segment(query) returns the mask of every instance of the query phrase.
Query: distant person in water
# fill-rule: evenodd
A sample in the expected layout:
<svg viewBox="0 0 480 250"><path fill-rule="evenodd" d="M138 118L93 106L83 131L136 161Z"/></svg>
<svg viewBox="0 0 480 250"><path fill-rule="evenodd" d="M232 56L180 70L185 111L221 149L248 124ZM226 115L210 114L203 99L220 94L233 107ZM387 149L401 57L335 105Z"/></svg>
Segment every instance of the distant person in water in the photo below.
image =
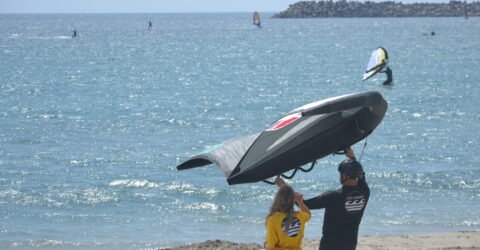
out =
<svg viewBox="0 0 480 250"><path fill-rule="evenodd" d="M260 17L258 13L259 12L254 12L253 19L253 24L257 26L258 28L262 28L261 23Z"/></svg>
<svg viewBox="0 0 480 250"><path fill-rule="evenodd" d="M382 71L382 73L386 73L387 77L387 78L383 83L383 85L392 85L393 79L393 77L392 70L387 66L385 71Z"/></svg>
<svg viewBox="0 0 480 250"><path fill-rule="evenodd" d="M153 25L151 21L149 21L149 23L148 30L152 30L153 29Z"/></svg>
<svg viewBox="0 0 480 250"><path fill-rule="evenodd" d="M433 31L430 32L432 33L423 33L424 36L435 36L435 32Z"/></svg>
<svg viewBox="0 0 480 250"><path fill-rule="evenodd" d="M72 38L76 38L77 36L77 31L74 29L72 36Z"/></svg>

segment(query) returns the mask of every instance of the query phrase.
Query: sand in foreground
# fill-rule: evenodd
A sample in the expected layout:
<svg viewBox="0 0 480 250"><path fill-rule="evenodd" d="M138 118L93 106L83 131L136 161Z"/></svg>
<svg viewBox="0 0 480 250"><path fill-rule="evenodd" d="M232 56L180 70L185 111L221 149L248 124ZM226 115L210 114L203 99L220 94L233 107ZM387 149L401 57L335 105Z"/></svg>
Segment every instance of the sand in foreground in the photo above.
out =
<svg viewBox="0 0 480 250"><path fill-rule="evenodd" d="M371 237L360 237L358 243L357 250L376 250L380 249L385 250L399 250L404 249L427 250L480 250L480 232L460 232L456 233L444 233L432 234L410 235ZM262 248L259 244L251 243L246 244L216 240L185 246L181 246L168 249L175 250L194 250L201 249L224 250L257 250ZM303 250L318 250L319 240L304 240L303 245Z"/></svg>

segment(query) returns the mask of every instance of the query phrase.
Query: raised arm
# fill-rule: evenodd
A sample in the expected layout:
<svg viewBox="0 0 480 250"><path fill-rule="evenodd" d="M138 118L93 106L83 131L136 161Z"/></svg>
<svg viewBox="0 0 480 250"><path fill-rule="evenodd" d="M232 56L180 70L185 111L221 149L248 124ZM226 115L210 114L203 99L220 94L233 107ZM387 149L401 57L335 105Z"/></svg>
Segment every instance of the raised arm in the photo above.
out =
<svg viewBox="0 0 480 250"><path fill-rule="evenodd" d="M301 211L308 212L306 213L310 214L310 210L305 204L303 200L303 195L300 193L296 193L295 197L295 201L298 206L299 207Z"/></svg>
<svg viewBox="0 0 480 250"><path fill-rule="evenodd" d="M368 188L368 186L366 182L365 176L365 172L363 170L362 173L359 174L358 179L358 184L363 187L366 188ZM346 147L344 151L345 151L345 156L351 160L353 161L357 161L356 160L353 150L349 147Z"/></svg>
<svg viewBox="0 0 480 250"><path fill-rule="evenodd" d="M356 160L356 158L354 154L354 151L349 147L348 147L344 149L345 155L345 156L351 160Z"/></svg>
<svg viewBox="0 0 480 250"><path fill-rule="evenodd" d="M287 185L283 179L278 176L277 176L274 182L275 182L276 185L280 188Z"/></svg>

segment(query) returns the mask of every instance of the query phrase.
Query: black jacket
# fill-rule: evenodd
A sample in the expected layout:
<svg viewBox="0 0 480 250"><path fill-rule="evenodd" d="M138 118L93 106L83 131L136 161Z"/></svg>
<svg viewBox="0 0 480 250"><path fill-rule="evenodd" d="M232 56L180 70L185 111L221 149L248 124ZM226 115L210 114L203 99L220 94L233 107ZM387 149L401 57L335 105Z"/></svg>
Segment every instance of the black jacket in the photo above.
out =
<svg viewBox="0 0 480 250"><path fill-rule="evenodd" d="M325 208L322 243L332 246L337 245L349 245L356 246L359 226L370 195L370 190L364 176L362 179L360 179L355 187L344 186L340 189L333 191L328 191L316 197L304 201L307 206L311 209L318 209Z"/></svg>

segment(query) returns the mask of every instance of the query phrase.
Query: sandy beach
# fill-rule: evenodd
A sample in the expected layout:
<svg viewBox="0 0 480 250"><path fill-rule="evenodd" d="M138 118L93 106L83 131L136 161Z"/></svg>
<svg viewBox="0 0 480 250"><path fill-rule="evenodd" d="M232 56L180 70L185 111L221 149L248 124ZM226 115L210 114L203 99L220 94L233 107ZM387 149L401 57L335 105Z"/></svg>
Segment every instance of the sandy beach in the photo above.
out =
<svg viewBox="0 0 480 250"><path fill-rule="evenodd" d="M398 250L402 249L429 250L448 250L452 249L461 250L480 250L480 232L458 232L456 233L422 234L414 235L405 235L373 237L374 236L360 237L357 248L359 250ZM262 249L261 244L249 243L237 243L218 240L211 240L201 243L171 248L166 248L172 250L186 250L205 249L228 250L253 250ZM318 249L319 241L317 240L304 240L303 245L303 250L314 250Z"/></svg>

